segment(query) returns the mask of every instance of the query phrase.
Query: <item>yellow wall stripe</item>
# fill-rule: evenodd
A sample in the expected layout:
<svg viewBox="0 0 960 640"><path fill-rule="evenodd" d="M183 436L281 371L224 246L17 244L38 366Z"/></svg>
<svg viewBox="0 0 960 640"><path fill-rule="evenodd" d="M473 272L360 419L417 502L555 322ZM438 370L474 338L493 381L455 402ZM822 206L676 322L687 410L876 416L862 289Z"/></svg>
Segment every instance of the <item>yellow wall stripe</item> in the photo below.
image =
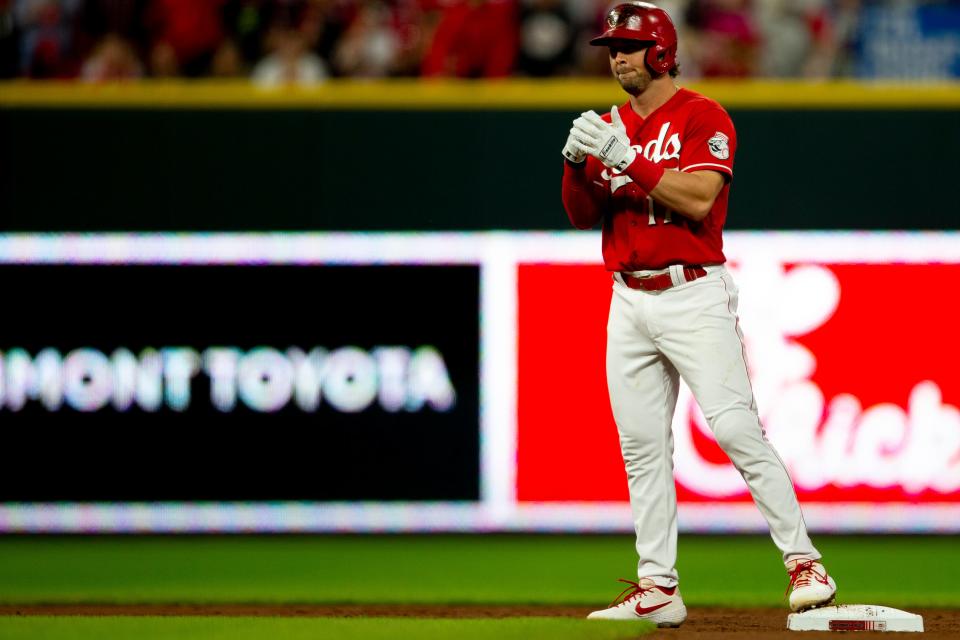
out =
<svg viewBox="0 0 960 640"><path fill-rule="evenodd" d="M146 81L122 84L100 84L24 81L0 82L0 108L25 107L64 108L251 108L420 110L437 109L550 109L578 111L622 102L625 96L612 79L561 79L539 80L515 79L496 81L445 80L437 81L403 79L374 81L336 80L314 88L261 89L243 81ZM887 83L780 81L707 81L681 84L712 97L728 108L897 109L960 109L960 83L891 84Z"/></svg>

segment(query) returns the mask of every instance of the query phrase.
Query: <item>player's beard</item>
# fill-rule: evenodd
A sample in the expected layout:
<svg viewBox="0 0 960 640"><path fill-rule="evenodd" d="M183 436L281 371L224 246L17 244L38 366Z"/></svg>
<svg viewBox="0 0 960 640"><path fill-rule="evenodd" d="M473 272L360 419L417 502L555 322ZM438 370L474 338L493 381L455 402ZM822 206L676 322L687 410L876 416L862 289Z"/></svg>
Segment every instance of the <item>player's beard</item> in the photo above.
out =
<svg viewBox="0 0 960 640"><path fill-rule="evenodd" d="M630 67L625 70L630 72L622 75L618 72L618 67L611 70L625 92L633 96L637 96L644 92L652 81L651 76L644 70Z"/></svg>

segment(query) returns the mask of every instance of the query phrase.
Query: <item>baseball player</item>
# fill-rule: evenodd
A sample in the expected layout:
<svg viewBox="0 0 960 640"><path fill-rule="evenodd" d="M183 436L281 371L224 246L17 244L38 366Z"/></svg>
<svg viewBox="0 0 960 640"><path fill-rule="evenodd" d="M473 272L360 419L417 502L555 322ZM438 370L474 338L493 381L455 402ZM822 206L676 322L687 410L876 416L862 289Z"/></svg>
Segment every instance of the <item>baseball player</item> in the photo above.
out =
<svg viewBox="0 0 960 640"><path fill-rule="evenodd" d="M563 204L574 227L587 230L602 221L602 250L605 267L612 272L613 290L607 330L606 377L627 475L639 557L638 578L606 609L589 614L590 619L649 619L661 626L679 626L686 618L676 568L677 520L671 425L681 376L695 396L716 439L745 480L789 571L790 608L799 611L830 603L837 587L820 561L821 555L809 539L794 488L785 466L764 435L752 392L737 315L738 290L725 268L721 234L726 215L737 138L731 119L718 102L675 85L677 33L666 11L643 1L615 5L606 16L607 30L590 44L608 47L611 71L630 99L603 116L588 110L575 120L564 149Z"/></svg>

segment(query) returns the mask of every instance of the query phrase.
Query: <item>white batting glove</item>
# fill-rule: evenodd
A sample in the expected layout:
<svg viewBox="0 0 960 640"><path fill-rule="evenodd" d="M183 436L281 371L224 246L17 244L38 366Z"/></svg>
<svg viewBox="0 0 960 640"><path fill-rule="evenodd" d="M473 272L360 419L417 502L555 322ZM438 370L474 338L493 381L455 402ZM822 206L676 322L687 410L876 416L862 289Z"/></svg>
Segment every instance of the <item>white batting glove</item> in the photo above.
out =
<svg viewBox="0 0 960 640"><path fill-rule="evenodd" d="M584 162L588 153L587 148L576 139L573 134L573 129L571 132L562 151L562 155L571 162L579 164Z"/></svg>
<svg viewBox="0 0 960 640"><path fill-rule="evenodd" d="M597 158L608 167L621 171L627 168L636 158L636 152L630 145L630 141L616 106L611 109L612 124L608 124L597 114L593 111L586 112L576 119L571 134L587 151L591 155Z"/></svg>

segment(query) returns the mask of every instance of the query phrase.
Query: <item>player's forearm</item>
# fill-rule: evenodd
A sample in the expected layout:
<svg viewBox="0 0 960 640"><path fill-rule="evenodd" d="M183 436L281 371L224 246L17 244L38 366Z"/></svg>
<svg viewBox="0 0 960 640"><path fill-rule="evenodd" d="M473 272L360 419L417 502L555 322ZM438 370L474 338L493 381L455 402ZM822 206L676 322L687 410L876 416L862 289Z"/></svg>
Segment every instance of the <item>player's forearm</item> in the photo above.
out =
<svg viewBox="0 0 960 640"><path fill-rule="evenodd" d="M565 161L564 174L562 184L562 200L569 219L572 225L579 229L589 229L595 226L603 217L602 205L598 200L598 192L590 186L589 178L584 167L576 167Z"/></svg>
<svg viewBox="0 0 960 640"><path fill-rule="evenodd" d="M678 213L697 221L704 219L709 213L718 194L723 185L724 178L716 171L701 171L689 173L666 170L637 153L636 156L624 172L638 186L657 201Z"/></svg>
<svg viewBox="0 0 960 640"><path fill-rule="evenodd" d="M668 207L672 210L696 221L702 221L710 212L718 194L724 183L724 178L718 173L711 171L688 173L683 173L675 171L667 171L649 194L658 202Z"/></svg>
<svg viewBox="0 0 960 640"><path fill-rule="evenodd" d="M571 224L578 229L583 230L593 228L603 217L602 211L588 192L564 186L562 196L564 206Z"/></svg>

